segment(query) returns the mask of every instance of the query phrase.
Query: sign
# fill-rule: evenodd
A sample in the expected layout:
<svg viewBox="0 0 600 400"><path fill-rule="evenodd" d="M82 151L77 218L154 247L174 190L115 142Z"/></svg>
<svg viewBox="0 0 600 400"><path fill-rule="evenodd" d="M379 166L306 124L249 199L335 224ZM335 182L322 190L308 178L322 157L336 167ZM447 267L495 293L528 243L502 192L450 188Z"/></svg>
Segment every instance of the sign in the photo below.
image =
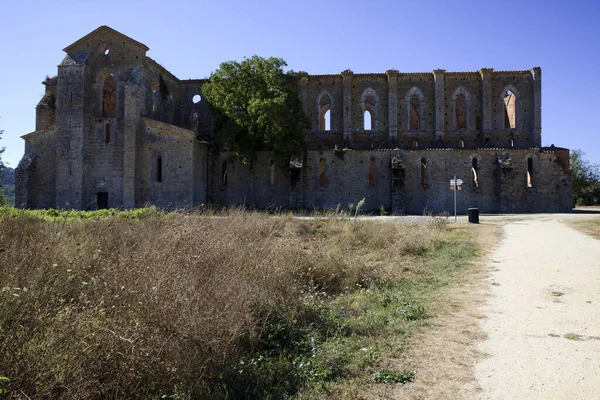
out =
<svg viewBox="0 0 600 400"><path fill-rule="evenodd" d="M450 181L450 185L453 186L459 186L463 184L463 180L461 179L451 179Z"/></svg>
<svg viewBox="0 0 600 400"><path fill-rule="evenodd" d="M462 186L456 186L457 190L460 191L462 190ZM448 188L452 191L454 191L455 186L451 186Z"/></svg>

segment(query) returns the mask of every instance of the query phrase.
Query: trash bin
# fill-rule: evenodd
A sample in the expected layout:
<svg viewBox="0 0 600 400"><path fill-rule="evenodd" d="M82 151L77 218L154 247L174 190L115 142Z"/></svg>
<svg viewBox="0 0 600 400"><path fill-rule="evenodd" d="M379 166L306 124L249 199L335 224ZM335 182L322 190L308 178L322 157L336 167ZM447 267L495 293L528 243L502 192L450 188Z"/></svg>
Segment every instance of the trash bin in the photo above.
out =
<svg viewBox="0 0 600 400"><path fill-rule="evenodd" d="M478 224L479 222L479 209L477 208L469 208L468 211L468 219L469 223L473 223Z"/></svg>

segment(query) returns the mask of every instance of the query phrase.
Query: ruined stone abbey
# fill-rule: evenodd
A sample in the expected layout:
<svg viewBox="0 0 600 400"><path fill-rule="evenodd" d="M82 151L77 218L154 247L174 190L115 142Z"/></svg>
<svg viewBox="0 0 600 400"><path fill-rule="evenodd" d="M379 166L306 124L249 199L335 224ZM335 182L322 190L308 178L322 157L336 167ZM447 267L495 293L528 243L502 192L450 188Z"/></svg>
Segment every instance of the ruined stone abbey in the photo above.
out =
<svg viewBox="0 0 600 400"><path fill-rule="evenodd" d="M454 174L464 182L458 196L459 213L476 206L483 212L563 212L572 209L569 149L541 146L541 70L501 71L485 68L475 72L448 72L440 69L427 73L404 73L393 69L382 73L356 74L349 70L338 74L318 75L301 74L298 83L305 113L313 123L308 138L308 151L285 166L277 162L274 154L263 152L250 168L214 147L211 112L201 92L205 80L180 80L147 55L148 47L104 25L65 48L66 56L58 67L58 75L45 79L45 94L36 108L36 131L23 136L26 151L17 169L16 206L31 208L127 208L155 205L166 208L191 207L208 204L315 209L346 207L365 198L364 209L384 209L395 214L453 211L453 194L449 186Z"/></svg>

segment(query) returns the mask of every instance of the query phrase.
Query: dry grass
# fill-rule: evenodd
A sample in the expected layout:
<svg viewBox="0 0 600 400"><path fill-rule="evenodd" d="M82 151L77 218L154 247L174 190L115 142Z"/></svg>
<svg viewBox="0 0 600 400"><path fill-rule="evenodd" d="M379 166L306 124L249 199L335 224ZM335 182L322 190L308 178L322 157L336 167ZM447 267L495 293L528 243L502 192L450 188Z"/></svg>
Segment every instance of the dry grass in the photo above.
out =
<svg viewBox="0 0 600 400"><path fill-rule="evenodd" d="M590 219L576 220L569 221L569 225L579 230L584 233L589 235L595 238L600 239L600 218L588 218Z"/></svg>
<svg viewBox="0 0 600 400"><path fill-rule="evenodd" d="M373 334L379 325L356 323L369 308L360 309L383 296L377 292L401 282L407 287L433 284L432 278L424 269L425 260L445 243L446 227L434 222L417 227L398 224L378 224L341 219L296 220L289 216L269 217L263 214L234 211L206 216L194 214L160 216L156 215L135 222L116 219L86 222L50 222L25 215L0 217L0 375L11 379L9 388L11 397L99 399L112 398L275 398L294 393L313 382L321 383L357 373L349 359L331 353L326 360L328 343L341 338ZM383 302L394 307L413 307L399 294ZM357 314L356 319L341 319L339 309ZM323 349L316 358L315 339ZM307 360L314 363L310 370L302 367ZM355 293L351 304L343 302Z"/></svg>

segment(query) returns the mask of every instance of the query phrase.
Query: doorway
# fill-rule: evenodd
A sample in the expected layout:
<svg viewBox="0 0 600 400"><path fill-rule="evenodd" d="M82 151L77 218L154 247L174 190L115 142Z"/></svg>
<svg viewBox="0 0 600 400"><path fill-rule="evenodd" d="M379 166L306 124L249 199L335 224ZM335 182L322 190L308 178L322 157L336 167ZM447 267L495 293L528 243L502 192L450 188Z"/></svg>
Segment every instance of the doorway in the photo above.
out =
<svg viewBox="0 0 600 400"><path fill-rule="evenodd" d="M97 209L108 209L108 193L104 192L98 192L97 195Z"/></svg>

